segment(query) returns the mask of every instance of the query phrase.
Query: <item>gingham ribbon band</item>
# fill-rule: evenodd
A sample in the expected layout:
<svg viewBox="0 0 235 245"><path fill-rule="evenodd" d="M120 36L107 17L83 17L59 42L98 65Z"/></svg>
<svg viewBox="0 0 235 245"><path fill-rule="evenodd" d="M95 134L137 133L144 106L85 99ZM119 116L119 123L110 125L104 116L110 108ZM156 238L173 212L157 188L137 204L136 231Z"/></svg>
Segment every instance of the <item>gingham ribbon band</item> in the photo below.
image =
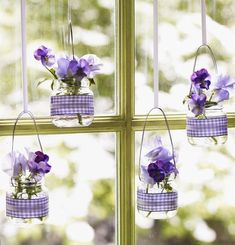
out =
<svg viewBox="0 0 235 245"><path fill-rule="evenodd" d="M178 194L177 192L159 193L147 193L142 190L137 190L137 209L142 211L155 212L163 212L172 211L177 209L178 198Z"/></svg>
<svg viewBox="0 0 235 245"><path fill-rule="evenodd" d="M34 199L17 199L13 198L8 195L6 197L6 216L14 218L37 218L46 217L48 214L48 209L49 211L48 204L48 196L46 196Z"/></svg>
<svg viewBox="0 0 235 245"><path fill-rule="evenodd" d="M51 96L51 116L62 115L74 115L78 114L85 115L94 115L94 100L92 95L65 95L61 96Z"/></svg>
<svg viewBox="0 0 235 245"><path fill-rule="evenodd" d="M187 135L191 137L203 137L222 136L227 135L227 119L226 115L222 115L224 116L212 117L204 119L188 118L187 119L186 123L187 131Z"/></svg>

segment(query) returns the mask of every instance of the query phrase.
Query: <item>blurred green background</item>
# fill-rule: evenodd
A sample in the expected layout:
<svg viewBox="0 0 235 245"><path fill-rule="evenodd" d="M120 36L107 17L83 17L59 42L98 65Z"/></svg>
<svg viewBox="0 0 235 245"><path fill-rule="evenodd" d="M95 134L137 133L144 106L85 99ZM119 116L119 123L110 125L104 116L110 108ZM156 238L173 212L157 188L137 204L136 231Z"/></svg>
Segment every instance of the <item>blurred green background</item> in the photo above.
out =
<svg viewBox="0 0 235 245"><path fill-rule="evenodd" d="M179 207L177 216L167 221L155 221L142 217L136 210L136 239L138 245L146 244L151 245L235 245L235 207L234 188L235 180L234 149L234 132L232 128L229 132L229 140L224 146L207 148L193 147L188 144L185 131L180 130L172 132L173 138L179 157L178 161L179 175L177 182L179 194ZM158 45L159 51L159 105L168 113L185 113L187 109L182 102L189 90L190 82L196 50L202 44L200 0L159 0L159 41ZM137 114L145 114L153 105L154 100L153 83L153 0L136 0L136 51L135 98ZM235 50L234 46L235 38L235 2L231 0L207 0L207 40L215 55L219 72L235 77ZM213 76L214 70L211 58L203 51L198 60L197 68L206 67ZM151 132L146 139L146 146L153 140L152 136L158 134L162 135L164 144L170 143L165 132ZM232 98L224 104L224 110L232 112L235 107L234 93ZM140 133L136 133L136 162L138 162L140 137ZM138 177L136 183L138 186Z"/></svg>
<svg viewBox="0 0 235 245"><path fill-rule="evenodd" d="M92 53L100 57L103 63L102 74L95 76L96 85L91 87L96 97L95 104L95 111L96 115L112 114L116 113L114 101L115 82L114 77L115 64L114 55L114 9L115 1L106 1L96 0L86 1L76 0L70 2L70 9L73 27L75 55L80 57L86 54ZM36 116L50 116L49 106L51 90L49 80L37 87L38 82L45 78L52 79L49 73L33 56L34 51L41 45L51 48L58 58L63 54L72 55L72 49L68 42L68 0L26 0L27 21L27 69L29 100L29 109L33 111ZM0 96L6 96L6 99L2 101L2 106L0 114L1 118L12 117L22 108L21 77L21 50L20 17L20 1L10 0L0 0L0 40L1 42L0 53L2 60L0 67L1 79Z"/></svg>

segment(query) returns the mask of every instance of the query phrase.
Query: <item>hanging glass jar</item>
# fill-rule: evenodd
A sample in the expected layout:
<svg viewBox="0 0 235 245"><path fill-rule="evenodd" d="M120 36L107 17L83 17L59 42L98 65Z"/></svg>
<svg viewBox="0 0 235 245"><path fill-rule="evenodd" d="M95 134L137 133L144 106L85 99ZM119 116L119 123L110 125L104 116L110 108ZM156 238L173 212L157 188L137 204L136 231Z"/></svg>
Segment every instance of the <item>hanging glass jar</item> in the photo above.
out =
<svg viewBox="0 0 235 245"><path fill-rule="evenodd" d="M46 188L44 186L43 182L45 174L49 173L51 168L48 162L49 160L49 156L43 153L42 146L34 117L31 112L21 112L18 116L13 127L12 140L12 149L10 153L8 153L3 164L3 169L10 177L10 186L6 194L6 216L12 221L16 223L29 224L39 224L43 222L48 215L49 209L49 200ZM18 121L25 114L29 115L33 121L36 132L40 150L33 152L26 148L26 154L14 150L14 146L15 132Z"/></svg>
<svg viewBox="0 0 235 245"><path fill-rule="evenodd" d="M46 47L42 44L39 48L35 50L34 55L35 59L41 62L45 68L49 71L53 78L51 85L53 91L55 81L59 81L60 85L59 88L54 91L51 97L50 112L53 124L58 127L81 127L88 126L92 123L94 116L94 98L92 90L90 88L90 84L95 84L94 77L101 72L102 61L94 54L86 54L79 58L74 53L73 36L72 23L70 20L69 25L69 37L71 41L72 56L67 56L56 58L51 49Z"/></svg>
<svg viewBox="0 0 235 245"><path fill-rule="evenodd" d="M6 216L12 221L16 223L20 223L39 224L44 222L48 215L49 207L48 208L49 201L47 191L44 186L41 180L39 181L32 178L23 177L21 176L20 178L16 177L11 179L11 186L6 195Z"/></svg>
<svg viewBox="0 0 235 245"><path fill-rule="evenodd" d="M52 122L58 127L68 127L83 126L87 126L91 124L93 120L94 116L94 104L93 93L90 87L90 80L85 76L79 83L74 79L63 81L62 79L60 82L60 87L55 91L51 97L51 112Z"/></svg>
<svg viewBox="0 0 235 245"><path fill-rule="evenodd" d="M140 182L137 188L137 208L139 212L146 217L154 219L165 219L170 218L176 215L177 211L178 203L178 193L175 189L175 185L174 180L178 173L176 166L175 157L172 139L169 127L166 116L164 112L161 108L154 108L149 111L146 118L143 130L141 142L139 160L139 178ZM146 123L149 115L153 109L159 109L162 113L164 117L170 139L172 150L172 152L169 152L168 149L163 146L160 137L156 137L155 144L154 148L146 154L144 159L141 158L142 150L145 131Z"/></svg>
<svg viewBox="0 0 235 245"><path fill-rule="evenodd" d="M188 111L187 115L186 122L187 135L189 143L193 145L220 145L225 143L227 139L227 118L226 113L223 112L223 108L221 102L229 99L230 90L234 88L235 81L228 76L218 75L217 64L212 50L209 46L204 44L199 47L196 52L193 70L193 74L191 76L191 84L189 94L185 99L184 102L187 102L188 106ZM205 47L208 50L213 62L216 75L213 78L204 67L198 70L195 69L200 49Z"/></svg>
<svg viewBox="0 0 235 245"><path fill-rule="evenodd" d="M219 145L224 144L227 140L227 117L225 112L223 112L223 107L219 105L216 105L205 109L204 113L201 117L195 118L195 116L190 110L187 116L186 126L187 128L187 135L189 143L193 145Z"/></svg>
<svg viewBox="0 0 235 245"><path fill-rule="evenodd" d="M175 216L177 212L177 204L178 194L176 190L174 189L166 191L156 184L152 186L149 185L145 183L141 183L138 187L137 194L137 208L140 214L141 214L146 217L153 219L165 219L170 218Z"/></svg>

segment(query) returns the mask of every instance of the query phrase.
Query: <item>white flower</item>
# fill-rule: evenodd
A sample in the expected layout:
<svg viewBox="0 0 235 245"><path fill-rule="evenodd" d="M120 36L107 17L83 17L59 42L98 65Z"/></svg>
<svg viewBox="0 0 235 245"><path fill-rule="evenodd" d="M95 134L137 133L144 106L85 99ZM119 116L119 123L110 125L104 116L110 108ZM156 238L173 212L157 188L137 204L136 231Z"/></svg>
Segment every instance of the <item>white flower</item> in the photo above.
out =
<svg viewBox="0 0 235 245"><path fill-rule="evenodd" d="M12 177L16 177L17 176L21 173L24 174L28 168L27 160L24 155L19 152L15 151L12 152L7 154L7 155L4 160L3 167L3 171Z"/></svg>

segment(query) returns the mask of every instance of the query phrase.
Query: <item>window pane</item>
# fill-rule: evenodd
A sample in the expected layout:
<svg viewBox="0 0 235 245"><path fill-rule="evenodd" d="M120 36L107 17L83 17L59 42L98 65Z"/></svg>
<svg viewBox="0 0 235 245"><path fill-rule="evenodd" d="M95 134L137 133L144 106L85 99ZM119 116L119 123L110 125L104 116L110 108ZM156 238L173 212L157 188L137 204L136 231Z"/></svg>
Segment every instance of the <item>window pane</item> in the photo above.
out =
<svg viewBox="0 0 235 245"><path fill-rule="evenodd" d="M169 1L159 0L159 78L160 82L159 86L160 90L159 95L159 106L170 112L186 112L187 106L182 103L184 99L189 92L190 86L190 79L193 69L193 65L196 49L202 44L201 27L200 1L190 0L167 0ZM154 102L153 85L153 0L136 0L136 103L136 114L143 114L152 107ZM207 1L207 36L208 44L212 47L215 56L217 60L219 73L228 74L235 78L234 63L234 59L235 51L233 43L235 33L234 30L235 23L234 12L234 1L226 1L215 0L211 1ZM207 68L210 74L214 76L214 70L211 58L205 54L200 55L196 69ZM226 111L234 111L235 97L224 103Z"/></svg>
<svg viewBox="0 0 235 245"><path fill-rule="evenodd" d="M229 130L229 137L227 142L224 146L207 148L193 147L188 143L185 135L185 131L180 130L171 132L178 157L177 165L179 172L177 180L177 187L179 198L179 208L176 216L167 220L154 220L141 216L136 210L136 228L137 244L142 245L146 244L151 245L156 245L160 244L164 245L179 244L195 245L214 244L226 245L235 243L235 200L234 181L235 177L234 152L233 147L235 143L235 129ZM163 145L169 146L169 140L166 133L157 131L146 134L145 146L153 141L153 136L157 134L162 136ZM141 134L137 132L136 137L136 147L137 145L136 159L139 155L139 146ZM139 183L137 178L136 184Z"/></svg>
<svg viewBox="0 0 235 245"><path fill-rule="evenodd" d="M51 245L67 244L74 245L94 245L115 244L115 234L116 230L115 223L115 187L116 175L115 152L115 133L101 133L97 134L81 134L40 136L44 145L44 152L50 156L49 162L52 166L51 171L46 177L46 184L49 195L50 210L48 218L45 225L40 225L25 227L19 227L5 220L5 191L9 181L8 176L1 171L0 174L0 189L1 193L0 198L1 225L0 238L2 244L13 245L27 244L30 245L39 245L48 244L49 240ZM24 151L24 147L29 147L33 152L39 149L35 136L16 136L14 149ZM1 167L4 165L3 158L11 149L11 141L10 137L0 138Z"/></svg>
<svg viewBox="0 0 235 245"><path fill-rule="evenodd" d="M115 102L114 55L114 12L115 0L108 1L98 0L87 1L77 0L70 1L73 26L74 48L76 56L80 57L88 53L92 53L100 57L103 63L102 74L96 76L95 81L96 85L92 85L91 89L93 90L95 97L95 115L116 114L116 108ZM29 99L29 110L34 111L37 116L49 116L50 112L50 90L51 81L46 81L37 87L39 81L41 81L45 78L52 79L51 74L44 68L40 62L35 60L33 56L35 50L41 45L45 45L53 50L57 57L63 54L72 55L72 48L68 44L68 0L27 0L27 54L28 62L27 67ZM0 55L2 60L0 68L1 76L0 81L2 85L0 89L0 96L5 98L2 102L2 108L0 113L0 117L6 117L15 116L16 112L22 109L21 74L21 56L20 11L20 1L6 0L0 0L0 14L1 18L0 25L1 46L0 51Z"/></svg>

